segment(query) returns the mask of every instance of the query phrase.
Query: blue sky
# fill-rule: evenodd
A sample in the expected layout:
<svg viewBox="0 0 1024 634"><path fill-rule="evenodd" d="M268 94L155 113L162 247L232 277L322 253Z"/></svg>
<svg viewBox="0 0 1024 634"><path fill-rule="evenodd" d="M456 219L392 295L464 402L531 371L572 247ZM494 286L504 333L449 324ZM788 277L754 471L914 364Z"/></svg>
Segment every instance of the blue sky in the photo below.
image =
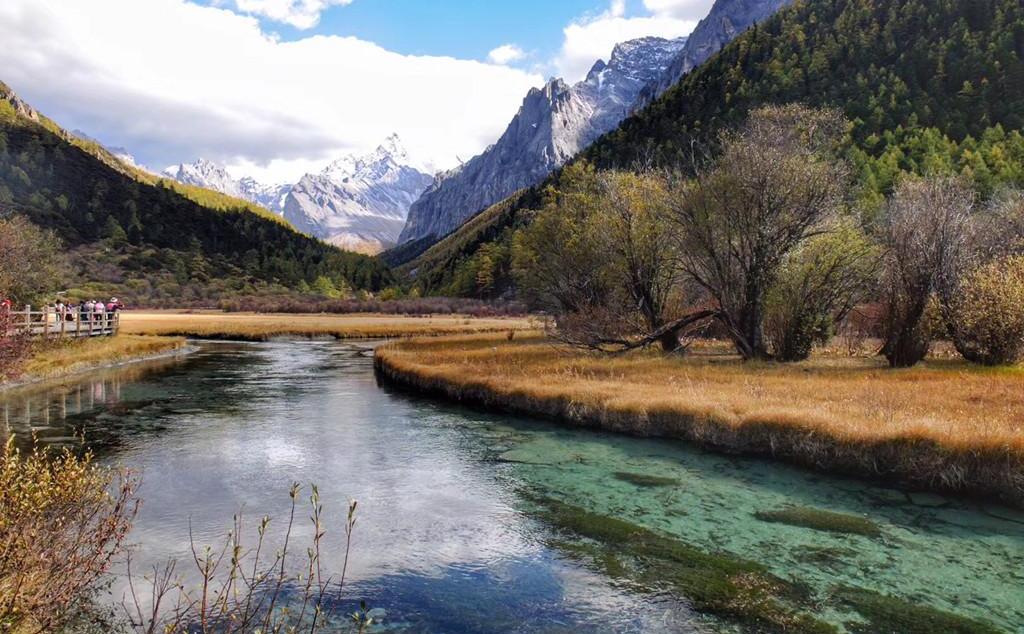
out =
<svg viewBox="0 0 1024 634"><path fill-rule="evenodd" d="M332 7L322 14L319 24L308 32L264 20L264 24L289 39L306 36L310 33L352 35L374 42L390 50L412 55L443 55L461 58L482 59L497 45L513 42L542 59L553 56L561 45L562 29L571 21L587 14L596 14L607 9L609 3L592 0L530 0L506 1L478 0L471 2L448 0L358 0L349 5Z"/></svg>
<svg viewBox="0 0 1024 634"><path fill-rule="evenodd" d="M600 58L607 59L615 43L648 35L676 37L688 34L709 9L713 0L1 0L0 6L0 79L67 129L79 129L109 146L125 148L153 171L202 157L224 165L237 177L249 175L266 182L293 182L345 154L370 151L391 133L398 132L414 159L444 169L476 154L499 137L529 91L556 75L574 83Z"/></svg>

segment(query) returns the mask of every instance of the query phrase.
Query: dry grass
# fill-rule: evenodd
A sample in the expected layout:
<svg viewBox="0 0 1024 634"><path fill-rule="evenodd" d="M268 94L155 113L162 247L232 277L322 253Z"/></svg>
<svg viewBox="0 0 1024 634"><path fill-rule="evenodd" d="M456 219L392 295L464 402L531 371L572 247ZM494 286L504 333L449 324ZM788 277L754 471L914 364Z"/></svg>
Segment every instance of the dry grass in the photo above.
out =
<svg viewBox="0 0 1024 634"><path fill-rule="evenodd" d="M477 318L454 315L416 317L396 315L356 314L270 314L203 312L132 312L123 313L121 319L122 333L133 334L186 336L202 338L260 341L283 336L306 337L331 337L342 339L392 338L410 336L430 336L520 330L530 327L529 320L522 318Z"/></svg>
<svg viewBox="0 0 1024 634"><path fill-rule="evenodd" d="M56 378L94 368L153 356L178 350L185 346L186 342L180 338L128 335L121 334L115 337L102 337L46 343L27 361L21 381L31 381Z"/></svg>
<svg viewBox="0 0 1024 634"><path fill-rule="evenodd" d="M797 365L743 364L721 346L705 346L689 358L668 357L649 352L609 358L559 348L535 335L510 342L492 335L395 343L378 350L377 363L380 373L407 385L490 406L559 418L578 424L640 434L677 437L733 451L767 454L821 469L898 479L926 488L986 493L1024 504L1024 368L988 370L949 359L935 359L916 369L894 371L885 369L883 360L869 356L853 358L827 354Z"/></svg>

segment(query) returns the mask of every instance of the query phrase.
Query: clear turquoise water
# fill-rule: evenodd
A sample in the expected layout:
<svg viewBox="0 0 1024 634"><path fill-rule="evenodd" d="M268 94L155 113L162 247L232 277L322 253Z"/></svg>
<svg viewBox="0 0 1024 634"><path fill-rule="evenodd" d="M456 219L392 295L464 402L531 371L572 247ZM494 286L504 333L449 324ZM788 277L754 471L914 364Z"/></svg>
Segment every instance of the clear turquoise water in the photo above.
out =
<svg viewBox="0 0 1024 634"><path fill-rule="evenodd" d="M1 430L25 442L32 434L51 444L72 444L82 435L103 461L140 470L145 502L133 532L137 565L187 558L189 521L198 543L218 543L239 507L250 517L282 517L288 507L287 490L292 481L317 483L328 506L327 567L341 569L340 520L347 499L358 499L361 507L349 577L354 581L341 600L346 611L361 598L388 612L381 630L417 632L565 632L730 631L733 626L693 612L685 600L611 579L555 548L554 528L539 520L527 496L549 497L668 534L708 552L729 554L763 563L777 576L802 583L823 599L841 585L861 587L991 623L1008 632L1024 632L1024 512L928 494L909 494L872 484L818 475L767 462L708 454L678 444L564 429L538 422L468 410L377 387L367 347L336 343L283 342L262 344L208 344L184 359L109 371L89 379L0 395ZM867 517L880 527L880 537L848 535L761 521L754 514L796 506ZM817 614L837 624L856 618L824 600ZM622 473L671 479L666 486L644 486Z"/></svg>

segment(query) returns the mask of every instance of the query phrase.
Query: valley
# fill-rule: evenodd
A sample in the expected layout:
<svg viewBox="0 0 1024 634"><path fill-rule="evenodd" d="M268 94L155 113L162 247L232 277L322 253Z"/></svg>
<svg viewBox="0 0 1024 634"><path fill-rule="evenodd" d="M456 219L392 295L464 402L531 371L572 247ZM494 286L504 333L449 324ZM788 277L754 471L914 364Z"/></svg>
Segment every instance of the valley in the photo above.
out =
<svg viewBox="0 0 1024 634"><path fill-rule="evenodd" d="M0 632L15 634L341 634L643 633L986 634L1024 632L1024 7L1019 0L583 0L507 2L8 0L0 11L0 188Z"/></svg>

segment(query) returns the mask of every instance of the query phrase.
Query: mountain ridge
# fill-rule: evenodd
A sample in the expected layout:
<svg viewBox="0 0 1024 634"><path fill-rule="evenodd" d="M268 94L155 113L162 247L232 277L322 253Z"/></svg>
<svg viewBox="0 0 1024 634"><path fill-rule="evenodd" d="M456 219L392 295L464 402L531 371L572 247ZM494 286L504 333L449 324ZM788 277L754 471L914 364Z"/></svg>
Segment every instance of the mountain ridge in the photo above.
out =
<svg viewBox="0 0 1024 634"><path fill-rule="evenodd" d="M482 153L455 169L440 175L434 183L410 209L408 221L399 239L400 244L432 237L436 239L448 234L479 211L523 188L537 183L627 116L631 111L635 100L645 86L666 71L670 62L685 44L686 38L669 39L648 37L617 44L608 62L598 60L585 79L571 86L559 78L551 79L544 87L531 89L524 99L521 107L500 138Z"/></svg>
<svg viewBox="0 0 1024 634"><path fill-rule="evenodd" d="M249 176L236 179L221 165L202 158L165 169L162 175L181 183L210 189L257 204L270 210L302 232L344 249L372 255L394 245L404 225L409 208L435 178L426 171L431 168L412 159L397 134L392 134L372 151L363 154L351 153L331 162L319 172L306 174L294 184L264 184Z"/></svg>

